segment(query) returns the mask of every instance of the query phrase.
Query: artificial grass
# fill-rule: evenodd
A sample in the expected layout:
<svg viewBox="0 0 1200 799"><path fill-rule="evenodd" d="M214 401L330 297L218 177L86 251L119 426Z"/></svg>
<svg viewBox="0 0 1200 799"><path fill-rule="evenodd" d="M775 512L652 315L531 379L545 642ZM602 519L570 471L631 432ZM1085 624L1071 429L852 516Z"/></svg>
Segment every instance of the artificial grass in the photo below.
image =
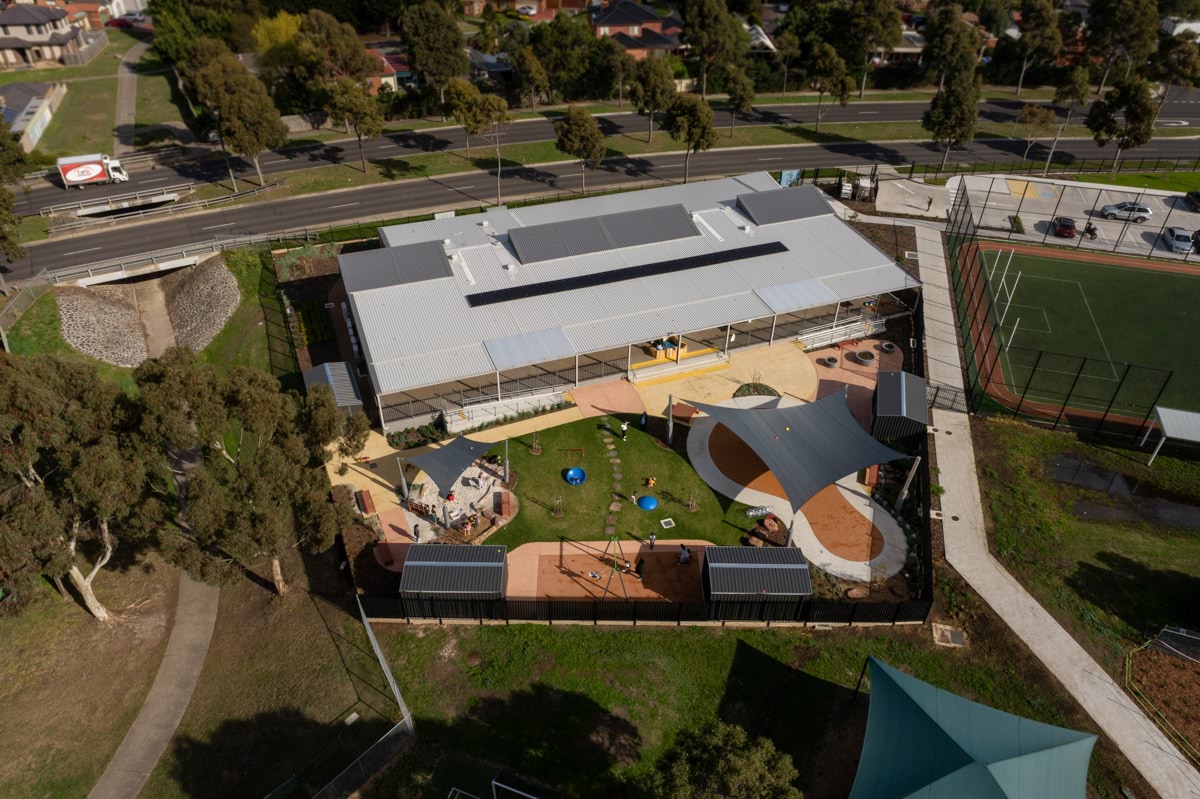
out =
<svg viewBox="0 0 1200 799"><path fill-rule="evenodd" d="M684 453L666 447L659 440L638 428L638 418L632 415L626 443L610 431L619 428L619 417L590 418L538 432L543 454L532 455L533 434L516 437L509 442L510 463L518 477L516 492L521 509L514 519L487 540L489 544L507 544L510 549L528 542L568 540L604 541L609 515L617 517L613 525L619 538L644 540L652 531L661 539L695 538L723 545L737 545L743 533L754 525L744 514L746 507L716 494L695 472ZM630 492L657 497L659 508L650 512L639 510L629 499ZM562 476L565 468L581 465L587 472L587 480L580 486L570 486ZM620 458L621 489L614 490L614 467L609 456ZM687 429L677 424L674 437L677 444L683 441ZM675 527L665 530L659 522L668 518L673 519ZM554 516L555 504L561 498L563 517ZM696 499L698 510L692 513L686 509L690 499ZM648 476L657 479L654 490L644 485ZM604 437L612 438L615 449L607 450ZM609 511L611 502L618 502L620 511ZM491 451L503 458L503 445Z"/></svg>
<svg viewBox="0 0 1200 799"><path fill-rule="evenodd" d="M1120 385L1113 413L1126 413L1126 408L1140 408L1143 415L1154 403L1165 381L1166 387L1158 401L1167 406L1200 411L1200 372L1187 366L1193 362L1194 308L1185 300L1200 291L1200 276L1055 258L1053 248L1046 248L1044 257L1018 253L1010 263L1007 254L988 250L984 257L989 272L999 257L1003 260L992 285L993 293L1005 266L1008 270L1008 287L1021 274L1005 324L1005 341L1012 345L1000 361L1009 385L1020 393L1028 384L1028 397L1056 402L1071 394L1072 406L1104 412ZM1122 384L1126 363L1134 365ZM1042 355L1038 361L1040 351L1068 356ZM1083 366L1081 357L1093 359Z"/></svg>

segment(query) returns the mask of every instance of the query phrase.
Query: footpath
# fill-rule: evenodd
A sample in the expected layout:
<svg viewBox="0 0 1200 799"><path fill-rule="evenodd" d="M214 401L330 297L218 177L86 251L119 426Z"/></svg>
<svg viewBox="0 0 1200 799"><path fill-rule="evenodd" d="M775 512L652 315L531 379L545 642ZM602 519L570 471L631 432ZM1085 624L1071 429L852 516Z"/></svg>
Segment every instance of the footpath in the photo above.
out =
<svg viewBox="0 0 1200 799"><path fill-rule="evenodd" d="M1148 782L1165 799L1200 797L1200 775L1116 682L1001 565L989 551L968 414L934 408L931 413L941 485L946 489L941 499L946 559L1061 683ZM916 233L918 260L923 288L922 306L925 317L930 381L964 389L961 354L956 335L956 319L942 240L943 222L913 221ZM945 188L908 184L914 196L933 201L931 209L905 208L903 213L944 217L951 198ZM859 221L893 224L892 218L859 216Z"/></svg>

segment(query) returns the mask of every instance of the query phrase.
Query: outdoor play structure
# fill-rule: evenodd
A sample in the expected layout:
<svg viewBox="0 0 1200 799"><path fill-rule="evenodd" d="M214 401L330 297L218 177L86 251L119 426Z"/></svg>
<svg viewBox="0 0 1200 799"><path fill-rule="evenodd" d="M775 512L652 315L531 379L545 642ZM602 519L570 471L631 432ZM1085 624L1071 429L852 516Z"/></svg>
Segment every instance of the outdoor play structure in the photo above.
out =
<svg viewBox="0 0 1200 799"><path fill-rule="evenodd" d="M564 478L571 486L578 486L585 482L587 476L585 470L579 467L570 467L564 471Z"/></svg>

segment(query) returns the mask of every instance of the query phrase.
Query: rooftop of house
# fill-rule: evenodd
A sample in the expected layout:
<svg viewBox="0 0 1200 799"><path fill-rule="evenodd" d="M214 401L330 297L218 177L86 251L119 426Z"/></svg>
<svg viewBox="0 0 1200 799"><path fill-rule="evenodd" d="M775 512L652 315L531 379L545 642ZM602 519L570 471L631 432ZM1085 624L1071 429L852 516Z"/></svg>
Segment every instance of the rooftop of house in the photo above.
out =
<svg viewBox="0 0 1200 799"><path fill-rule="evenodd" d="M67 11L61 8L53 8L33 5L26 3L12 4L0 13L0 25L19 26L42 25L51 23L62 19L67 16Z"/></svg>
<svg viewBox="0 0 1200 799"><path fill-rule="evenodd" d="M613 4L592 11L593 23L597 26L606 26L611 27L641 25L653 22L660 22L661 18L651 7L628 0L618 0Z"/></svg>

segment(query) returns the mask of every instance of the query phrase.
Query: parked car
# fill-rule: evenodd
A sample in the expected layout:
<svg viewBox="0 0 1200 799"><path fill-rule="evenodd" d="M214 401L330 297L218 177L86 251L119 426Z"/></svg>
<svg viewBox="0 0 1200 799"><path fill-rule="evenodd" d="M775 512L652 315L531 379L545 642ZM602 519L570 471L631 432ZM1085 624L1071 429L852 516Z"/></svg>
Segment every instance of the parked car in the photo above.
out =
<svg viewBox="0 0 1200 799"><path fill-rule="evenodd" d="M1102 217L1111 220L1129 220L1139 224L1144 222L1153 214L1149 207L1130 201L1104 206L1101 210Z"/></svg>
<svg viewBox="0 0 1200 799"><path fill-rule="evenodd" d="M1194 248L1193 238L1193 234L1183 228L1173 227L1168 227L1162 232L1162 237L1167 248L1173 252L1186 255L1192 252Z"/></svg>
<svg viewBox="0 0 1200 799"><path fill-rule="evenodd" d="M105 27L124 29L130 29L134 27L134 23L130 20L122 17L116 17L105 22Z"/></svg>
<svg viewBox="0 0 1200 799"><path fill-rule="evenodd" d="M134 11L130 12L126 12L119 17L122 19L126 19L136 25L144 24L146 21L145 15L139 11Z"/></svg>
<svg viewBox="0 0 1200 799"><path fill-rule="evenodd" d="M1189 210L1194 211L1200 211L1200 190L1187 192L1183 197L1183 201Z"/></svg>
<svg viewBox="0 0 1200 799"><path fill-rule="evenodd" d="M1075 238L1077 232L1076 223L1074 219L1066 217L1056 217L1054 220L1054 234L1058 237L1071 238Z"/></svg>
<svg viewBox="0 0 1200 799"><path fill-rule="evenodd" d="M536 6L529 5L525 5L517 8L518 13L524 16L532 16L536 14L538 10Z"/></svg>

